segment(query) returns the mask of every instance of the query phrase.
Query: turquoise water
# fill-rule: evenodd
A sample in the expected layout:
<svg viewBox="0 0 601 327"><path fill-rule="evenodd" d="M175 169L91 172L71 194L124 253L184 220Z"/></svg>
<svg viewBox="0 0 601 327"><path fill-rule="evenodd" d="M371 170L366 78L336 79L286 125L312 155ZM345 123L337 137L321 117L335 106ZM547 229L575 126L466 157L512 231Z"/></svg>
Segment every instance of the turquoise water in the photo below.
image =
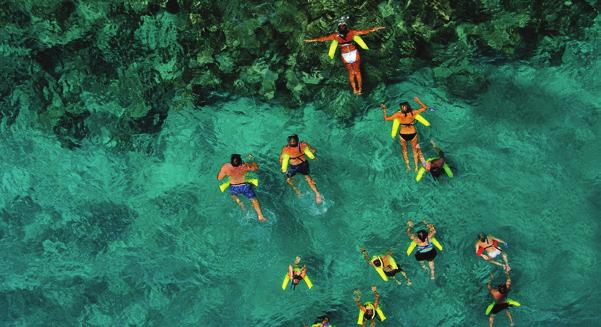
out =
<svg viewBox="0 0 601 327"><path fill-rule="evenodd" d="M90 118L91 135L78 150L67 150L48 134L30 129L26 107L13 127L2 129L0 246L2 250L0 312L1 324L9 326L89 325L94 326L297 326L327 312L337 326L355 326L357 310L352 301L352 290L361 289L365 300L373 300L368 288L376 284L382 296L381 305L388 318L385 326L486 326L487 320L483 313L490 300L485 284L492 268L474 255L473 243L477 233L484 230L508 241L514 289L510 295L524 305L513 311L517 326L595 326L600 304L599 226L600 174L596 162L600 157L600 64L595 53L575 44L562 67L534 68L523 62L490 67L489 91L469 103L453 99L433 84L428 70L419 71L403 83L388 87L389 106L416 96L439 111L425 114L433 127L420 129L421 144L432 154L426 140L431 137L446 151L457 177L437 183L427 179L416 185L413 173L404 173L399 144L389 138L390 124L384 122L377 103L362 103L365 113L351 123L340 124L310 105L297 111L242 98L199 110L188 107L171 111L159 136L135 135L135 151L121 152L101 131L102 116ZM260 225L252 212L245 214L217 188L216 173L232 152L253 153L261 167L258 195L269 223ZM282 179L277 162L279 151L290 133L297 133L318 149L319 160L311 163L312 173L326 202L317 207L306 184L301 184L304 195L298 200ZM437 225L445 251L436 259L438 280L431 282L412 257L403 255L408 242L403 229L409 219L428 219ZM373 254L391 249L414 282L413 288L382 282L357 251L362 245ZM279 285L288 265L297 254L304 258L315 287L283 292ZM497 323L507 325L506 316L498 315Z"/></svg>

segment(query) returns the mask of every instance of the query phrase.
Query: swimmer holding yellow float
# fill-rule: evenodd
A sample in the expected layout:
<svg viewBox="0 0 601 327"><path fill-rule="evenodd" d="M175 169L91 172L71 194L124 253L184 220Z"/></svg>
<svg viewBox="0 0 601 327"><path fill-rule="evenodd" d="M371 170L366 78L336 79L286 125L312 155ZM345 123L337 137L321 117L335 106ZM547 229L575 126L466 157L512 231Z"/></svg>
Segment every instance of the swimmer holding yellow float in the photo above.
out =
<svg viewBox="0 0 601 327"><path fill-rule="evenodd" d="M268 221L263 215L259 202L255 194L253 186L258 186L258 179L254 178L247 178L247 173L257 171L259 168L256 162L246 163L242 161L240 154L232 154L231 156L230 163L223 164L217 176L218 182L227 179L227 182L221 184L219 189L223 192L227 189L229 189L231 197L241 208L243 210L247 210L238 196L242 195L249 199L258 216L258 221ZM250 154L248 159L252 160L253 158Z"/></svg>
<svg viewBox="0 0 601 327"><path fill-rule="evenodd" d="M413 285L411 281L408 277L405 271L400 267L398 265L392 256L391 251L384 255L378 255L374 256L370 259L368 252L364 248L360 248L360 252L364 255L364 258L369 265L372 266L384 281L388 281L388 277L392 277L399 286L403 284L396 278L396 274L399 273L404 277L406 281L408 286Z"/></svg>
<svg viewBox="0 0 601 327"><path fill-rule="evenodd" d="M421 108L413 110L407 101L400 104L400 109L401 110L387 117L387 106L383 103L379 106L382 108L385 121L393 121L393 126L391 136L395 138L400 125L399 138L402 148L402 152L407 171L411 171L411 168L408 157L407 142L411 142L415 166L415 172L418 173L418 164L420 159L425 168L427 164L419 145L417 131L414 125L415 125L416 120L426 126L430 125L420 114L426 110L427 110L427 106L420 101L416 96L413 100L421 106Z"/></svg>
<svg viewBox="0 0 601 327"><path fill-rule="evenodd" d="M307 275L307 269L306 265L300 266L301 259L298 255L295 260L293 265L289 265L288 272L285 276L281 286L282 290L286 290L289 283L294 291L296 287L299 284L301 280L305 281L308 288L311 289L313 285L310 279Z"/></svg>
<svg viewBox="0 0 601 327"><path fill-rule="evenodd" d="M358 289L353 292L354 296L354 300L356 304L359 308L359 314L357 324L365 327L369 319L371 327L376 326L376 318L383 322L386 318L383 312L380 307L380 296L375 286L373 285L371 289L375 296L375 300L373 304L370 302L361 303L361 293Z"/></svg>
<svg viewBox="0 0 601 327"><path fill-rule="evenodd" d="M315 199L317 204L322 203L322 198L313 179L310 175L309 163L307 158L314 160L316 149L311 146L307 143L299 140L299 136L295 134L288 137L287 144L282 149L279 159L281 166L281 171L285 174L287 183L299 197L301 194L300 190L293 184L292 178L297 174L303 174L307 183L315 194Z"/></svg>
<svg viewBox="0 0 601 327"><path fill-rule="evenodd" d="M411 242L407 250L407 255L410 255L416 248L415 258L420 264L423 270L428 271L423 261L428 261L431 274L431 279L435 280L435 267L434 260L437 255L435 247L442 251L442 245L435 239L436 230L433 224L427 223L424 219L423 224L427 227L428 231L421 229L414 234L412 230L414 226L413 220L408 220L406 232L411 241Z"/></svg>

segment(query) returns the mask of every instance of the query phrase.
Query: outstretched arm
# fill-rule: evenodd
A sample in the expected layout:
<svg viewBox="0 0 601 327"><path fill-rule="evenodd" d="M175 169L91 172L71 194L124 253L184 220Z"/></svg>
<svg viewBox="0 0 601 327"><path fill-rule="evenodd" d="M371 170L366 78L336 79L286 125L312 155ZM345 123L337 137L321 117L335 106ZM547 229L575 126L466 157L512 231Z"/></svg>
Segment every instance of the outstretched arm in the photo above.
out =
<svg viewBox="0 0 601 327"><path fill-rule="evenodd" d="M222 167L219 172L217 176L217 178L220 182L225 176L225 172L224 167Z"/></svg>
<svg viewBox="0 0 601 327"><path fill-rule="evenodd" d="M246 169L248 171L257 171L259 168L257 163L256 162L253 162L249 163L245 163Z"/></svg>
<svg viewBox="0 0 601 327"><path fill-rule="evenodd" d="M363 30L353 30L354 34L357 35L363 35L380 30L386 28L382 26L377 26L379 27L374 27L369 29Z"/></svg>
<svg viewBox="0 0 601 327"><path fill-rule="evenodd" d="M360 252L363 254L364 258L368 264L372 265L372 264L369 257L367 250L363 249L365 248L360 248Z"/></svg>
<svg viewBox="0 0 601 327"><path fill-rule="evenodd" d="M413 111L415 114L419 114L427 110L427 106L421 102L419 98L418 97L414 97L414 101L420 105L422 107Z"/></svg>
<svg viewBox="0 0 601 327"><path fill-rule="evenodd" d="M406 232L408 236L411 240L413 240L415 239L415 235L413 234L412 229L414 225L412 220L409 220L407 223L407 227Z"/></svg>
<svg viewBox="0 0 601 327"><path fill-rule="evenodd" d="M337 34L335 33L329 35L311 39L306 39L303 41L309 43L314 42L323 42L333 40L335 39Z"/></svg>
<svg viewBox="0 0 601 327"><path fill-rule="evenodd" d="M489 238L497 241L501 243L507 244L506 243L506 242L494 236L490 235L489 234Z"/></svg>
<svg viewBox="0 0 601 327"><path fill-rule="evenodd" d="M387 121L395 120L394 119L394 114L390 116L387 116L387 111L386 113L387 108L385 104L383 103L381 103L380 106L382 108L384 116L384 120Z"/></svg>
<svg viewBox="0 0 601 327"><path fill-rule="evenodd" d="M435 236L436 232L436 230L433 224L426 224L429 230L428 238L431 238ZM424 222L425 224L425 221Z"/></svg>
<svg viewBox="0 0 601 327"><path fill-rule="evenodd" d="M444 153L436 144L432 138L430 141L434 149L438 154L439 157L444 159Z"/></svg>
<svg viewBox="0 0 601 327"><path fill-rule="evenodd" d="M374 286L372 286L372 292L373 292L375 296L374 307L376 309L378 308L380 296L378 292L376 291L376 287Z"/></svg>

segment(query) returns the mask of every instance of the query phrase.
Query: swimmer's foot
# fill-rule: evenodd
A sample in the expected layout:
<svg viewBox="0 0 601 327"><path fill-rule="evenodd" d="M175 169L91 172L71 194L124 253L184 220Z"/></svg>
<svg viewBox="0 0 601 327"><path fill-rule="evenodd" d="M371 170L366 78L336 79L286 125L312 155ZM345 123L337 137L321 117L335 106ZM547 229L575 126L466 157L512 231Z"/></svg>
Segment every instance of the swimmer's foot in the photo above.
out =
<svg viewBox="0 0 601 327"><path fill-rule="evenodd" d="M258 218L259 222L267 222L268 220L263 216L259 216Z"/></svg>
<svg viewBox="0 0 601 327"><path fill-rule="evenodd" d="M505 265L504 268L504 269L507 273L511 271L511 267L509 265Z"/></svg>
<svg viewBox="0 0 601 327"><path fill-rule="evenodd" d="M323 200L320 193L316 193L316 202L317 204L321 204L323 201Z"/></svg>
<svg viewBox="0 0 601 327"><path fill-rule="evenodd" d="M300 198L302 194L300 191L301 190L295 190L295 193L298 198Z"/></svg>
<svg viewBox="0 0 601 327"><path fill-rule="evenodd" d="M431 280L435 280L435 275L431 275Z"/></svg>

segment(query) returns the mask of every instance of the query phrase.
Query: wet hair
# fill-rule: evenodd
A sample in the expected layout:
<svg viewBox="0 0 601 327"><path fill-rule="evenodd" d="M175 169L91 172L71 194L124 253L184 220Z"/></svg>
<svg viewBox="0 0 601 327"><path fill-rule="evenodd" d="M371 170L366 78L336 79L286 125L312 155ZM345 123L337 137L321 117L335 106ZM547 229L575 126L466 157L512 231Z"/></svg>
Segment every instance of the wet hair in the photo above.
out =
<svg viewBox="0 0 601 327"><path fill-rule="evenodd" d="M482 242L486 241L487 239L487 237L485 233L481 232L478 235L479 240Z"/></svg>
<svg viewBox="0 0 601 327"><path fill-rule="evenodd" d="M373 261L373 264L377 267L383 266L382 265L382 261L381 263L380 259L377 259Z"/></svg>
<svg viewBox="0 0 601 327"><path fill-rule="evenodd" d="M299 142L299 138L297 134L292 135L288 136L288 143L291 143L289 142L294 141L295 144L298 144Z"/></svg>
<svg viewBox="0 0 601 327"><path fill-rule="evenodd" d="M412 111L412 109L409 103L410 102L401 102L399 106L400 106L402 112L406 114ZM409 109L406 111L402 110L404 109L402 108L406 106Z"/></svg>
<svg viewBox="0 0 601 327"><path fill-rule="evenodd" d="M417 236L422 242L426 240L428 235L428 234L425 230L421 230L417 232Z"/></svg>
<svg viewBox="0 0 601 327"><path fill-rule="evenodd" d="M508 291L506 284L500 284L497 288L498 291L502 294L506 294Z"/></svg>
<svg viewBox="0 0 601 327"><path fill-rule="evenodd" d="M241 165L242 163L242 159L240 154L232 154L231 157L230 162L233 167L237 167Z"/></svg>

